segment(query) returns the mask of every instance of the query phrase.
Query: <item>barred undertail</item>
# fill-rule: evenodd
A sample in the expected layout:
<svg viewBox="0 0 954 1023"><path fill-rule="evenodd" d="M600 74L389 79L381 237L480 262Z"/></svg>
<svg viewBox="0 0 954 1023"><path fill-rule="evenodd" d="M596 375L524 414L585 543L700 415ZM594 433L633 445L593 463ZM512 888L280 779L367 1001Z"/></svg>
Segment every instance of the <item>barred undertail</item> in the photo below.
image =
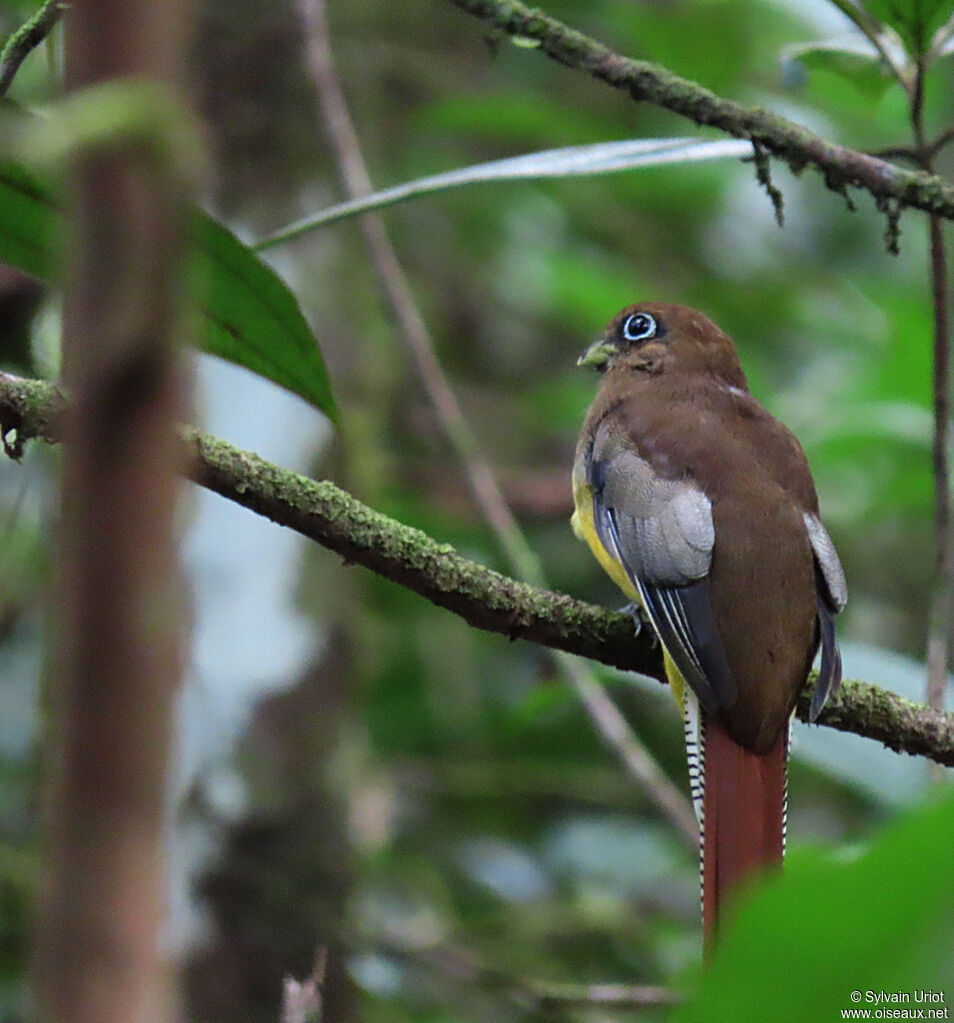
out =
<svg viewBox="0 0 954 1023"><path fill-rule="evenodd" d="M703 720L698 699L691 687L686 684L683 688L683 703L684 729L690 789L693 807L702 832L703 826L704 761L705 737Z"/></svg>
<svg viewBox="0 0 954 1023"><path fill-rule="evenodd" d="M705 767L704 763L705 743L704 721L698 699L693 690L687 685L683 686L683 704L684 730L691 799L699 827L699 889L700 907L704 901L704 820L703 803L705 780Z"/></svg>
<svg viewBox="0 0 954 1023"><path fill-rule="evenodd" d="M699 826L699 864L700 902L703 898L705 838L704 807L705 779L705 720L697 697L689 686L685 686L683 693L683 713L690 793L694 810ZM793 744L794 711L787 725L786 741L786 754L784 768L784 786L782 800L782 850L784 855L787 845L788 785L788 760Z"/></svg>

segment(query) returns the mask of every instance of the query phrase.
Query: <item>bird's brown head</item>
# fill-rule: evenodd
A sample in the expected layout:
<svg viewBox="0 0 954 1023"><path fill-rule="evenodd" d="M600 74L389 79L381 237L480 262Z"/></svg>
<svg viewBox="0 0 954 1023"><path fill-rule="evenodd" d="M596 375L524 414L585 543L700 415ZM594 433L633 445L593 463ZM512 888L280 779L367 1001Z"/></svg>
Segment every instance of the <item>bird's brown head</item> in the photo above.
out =
<svg viewBox="0 0 954 1023"><path fill-rule="evenodd" d="M683 373L697 373L716 378L727 385L747 389L747 384L734 346L729 336L702 314L690 308L663 303L642 303L627 306L611 320L602 336L578 359L578 364L613 374L635 372L655 374L676 371Z"/></svg>

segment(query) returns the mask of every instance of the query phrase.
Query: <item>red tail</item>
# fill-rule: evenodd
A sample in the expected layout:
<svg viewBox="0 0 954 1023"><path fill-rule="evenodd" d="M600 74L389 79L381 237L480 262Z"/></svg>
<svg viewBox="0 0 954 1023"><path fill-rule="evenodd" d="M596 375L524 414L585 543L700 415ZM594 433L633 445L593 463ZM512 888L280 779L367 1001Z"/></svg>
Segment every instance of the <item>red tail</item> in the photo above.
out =
<svg viewBox="0 0 954 1023"><path fill-rule="evenodd" d="M707 716L705 723L703 830L703 865L702 869L704 950L707 956L712 953L717 937L723 904L735 887L752 875L781 864L784 848L787 735L783 735L767 754L754 754L735 743L713 717Z"/></svg>

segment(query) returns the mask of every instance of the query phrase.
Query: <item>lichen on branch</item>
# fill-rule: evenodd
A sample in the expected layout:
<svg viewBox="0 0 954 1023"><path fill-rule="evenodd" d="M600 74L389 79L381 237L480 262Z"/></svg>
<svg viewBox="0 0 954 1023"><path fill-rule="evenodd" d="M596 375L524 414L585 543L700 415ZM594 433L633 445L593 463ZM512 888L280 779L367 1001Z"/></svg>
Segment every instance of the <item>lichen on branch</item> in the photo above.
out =
<svg viewBox="0 0 954 1023"><path fill-rule="evenodd" d="M541 11L514 0L449 0L452 4L482 20L491 29L536 43L535 48L566 67L584 71L615 88L628 92L634 100L652 103L701 125L716 128L730 135L751 140L759 149L785 161L796 173L809 166L822 174L827 185L844 195L849 185L867 191L877 200L893 200L893 209L911 207L954 220L954 188L935 175L905 169L878 158L828 141L800 125L763 108L749 107L718 95L656 63L628 58Z"/></svg>
<svg viewBox="0 0 954 1023"><path fill-rule="evenodd" d="M348 563L357 563L461 616L474 627L585 656L611 666L664 680L661 655L646 629L636 637L629 616L514 580L461 556L451 547L364 504L329 481L315 481L193 429L183 429L183 472L197 483L338 553ZM867 683L846 681L837 697L830 700L817 723L878 740L895 751L927 757L943 765L954 766L954 714L934 710ZM60 440L62 419L69 407L61 392L51 384L0 373L0 430L6 447L15 429L16 436L7 453L20 454L24 443L37 437L51 443ZM796 711L802 720L808 720L810 682Z"/></svg>

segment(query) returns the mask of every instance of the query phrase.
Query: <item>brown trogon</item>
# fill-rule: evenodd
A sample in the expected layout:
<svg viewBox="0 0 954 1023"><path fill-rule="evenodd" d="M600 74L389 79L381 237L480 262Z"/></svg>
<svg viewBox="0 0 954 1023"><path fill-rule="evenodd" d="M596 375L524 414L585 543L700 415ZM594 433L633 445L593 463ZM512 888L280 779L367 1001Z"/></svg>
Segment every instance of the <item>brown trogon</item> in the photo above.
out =
<svg viewBox="0 0 954 1023"><path fill-rule="evenodd" d="M724 898L751 874L781 863L784 846L787 757L791 716L820 644L820 669L811 700L812 721L841 681L841 662L833 621L846 602L846 579L833 544L820 518L815 488L802 448L789 430L769 414L750 393L732 340L704 315L685 307L648 302L623 309L578 362L603 373L602 385L584 420L573 470L574 528L616 583L641 608L661 640L669 683L684 714L692 796L700 819L704 943L712 951Z"/></svg>

